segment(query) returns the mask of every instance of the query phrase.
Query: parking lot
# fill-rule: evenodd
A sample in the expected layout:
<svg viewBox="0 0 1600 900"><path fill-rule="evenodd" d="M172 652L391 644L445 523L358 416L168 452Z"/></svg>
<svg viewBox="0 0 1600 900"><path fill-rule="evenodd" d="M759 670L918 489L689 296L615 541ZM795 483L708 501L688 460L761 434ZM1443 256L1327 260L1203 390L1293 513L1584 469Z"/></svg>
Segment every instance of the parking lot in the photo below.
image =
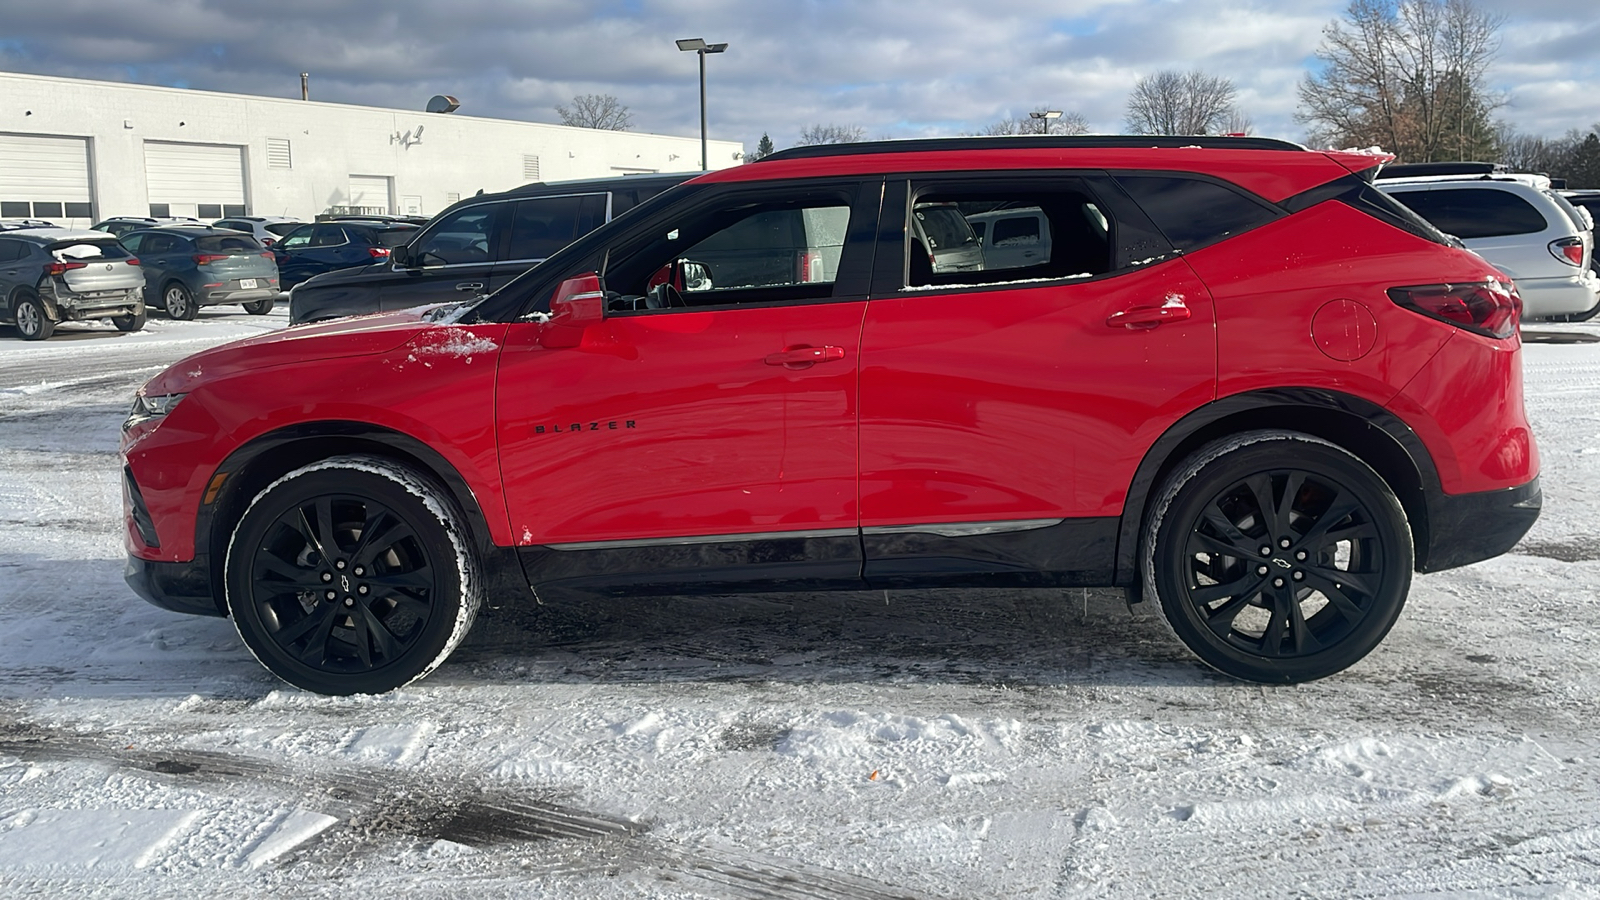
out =
<svg viewBox="0 0 1600 900"><path fill-rule="evenodd" d="M387 695L329 699L283 687L251 658L226 620L183 617L144 604L124 586L116 438L134 390L163 367L201 348L287 324L284 306L265 316L209 307L190 323L153 316L144 332L122 335L108 324L64 325L50 341L26 344L0 328L0 860L8 896L330 896L355 891L421 897L663 897L1594 896L1600 859L1600 736L1595 735L1600 531L1600 324L1530 326L1525 332L1526 396L1543 457L1544 516L1511 555L1415 580L1407 610L1385 643L1350 671L1313 684L1271 689L1221 678L1194 662L1156 618L1107 594L1078 591L950 591L653 599L575 610L514 606L491 607L461 650L429 680Z"/></svg>

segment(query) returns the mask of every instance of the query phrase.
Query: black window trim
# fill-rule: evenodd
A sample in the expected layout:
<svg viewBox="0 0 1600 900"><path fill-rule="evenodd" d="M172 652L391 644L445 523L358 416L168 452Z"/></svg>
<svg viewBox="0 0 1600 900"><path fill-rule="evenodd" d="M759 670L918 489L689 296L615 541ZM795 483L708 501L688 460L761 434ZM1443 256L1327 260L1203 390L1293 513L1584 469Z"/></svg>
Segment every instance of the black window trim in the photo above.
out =
<svg viewBox="0 0 1600 900"><path fill-rule="evenodd" d="M1351 174L1317 186L1285 199L1280 204L1285 211L1292 215L1327 201L1336 200L1391 226L1433 243L1445 246L1456 246L1451 237L1386 192L1381 190L1361 174Z"/></svg>

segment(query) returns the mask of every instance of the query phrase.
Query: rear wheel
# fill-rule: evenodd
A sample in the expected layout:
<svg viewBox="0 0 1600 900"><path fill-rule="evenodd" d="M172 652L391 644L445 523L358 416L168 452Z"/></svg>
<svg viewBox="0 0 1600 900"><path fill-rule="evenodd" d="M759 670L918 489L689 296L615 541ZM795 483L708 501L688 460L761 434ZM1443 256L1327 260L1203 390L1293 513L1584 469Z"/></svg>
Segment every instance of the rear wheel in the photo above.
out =
<svg viewBox="0 0 1600 900"><path fill-rule="evenodd" d="M192 320L196 318L198 309L189 290L181 283L174 282L166 287L163 293L163 304L168 317L179 320Z"/></svg>
<svg viewBox="0 0 1600 900"><path fill-rule="evenodd" d="M20 336L25 340L45 340L51 336L56 323L51 319L43 303L36 295L25 294L16 299L14 309L16 326Z"/></svg>
<svg viewBox="0 0 1600 900"><path fill-rule="evenodd" d="M1385 482L1365 463L1339 447L1305 434L1260 430L1211 443L1186 460L1165 483L1147 526L1142 551L1145 588L1158 602L1173 633L1206 663L1233 677L1265 683L1302 682L1331 675L1359 661L1381 641L1399 616L1408 592L1414 560L1412 538L1403 509Z"/></svg>
<svg viewBox="0 0 1600 900"><path fill-rule="evenodd" d="M322 694L376 693L390 690L431 673L450 653L469 630L481 600L479 566L459 514L443 491L404 467L374 456L342 456L314 463L287 474L258 494L239 522L227 551L225 574L227 604L243 642L271 672L293 685Z"/></svg>
<svg viewBox="0 0 1600 900"><path fill-rule="evenodd" d="M273 310L275 303L275 298L268 297L263 299L242 304L245 311L252 315L265 315Z"/></svg>
<svg viewBox="0 0 1600 900"><path fill-rule="evenodd" d="M147 313L142 310L138 313L112 317L112 322L120 332L136 332L143 329L147 321Z"/></svg>

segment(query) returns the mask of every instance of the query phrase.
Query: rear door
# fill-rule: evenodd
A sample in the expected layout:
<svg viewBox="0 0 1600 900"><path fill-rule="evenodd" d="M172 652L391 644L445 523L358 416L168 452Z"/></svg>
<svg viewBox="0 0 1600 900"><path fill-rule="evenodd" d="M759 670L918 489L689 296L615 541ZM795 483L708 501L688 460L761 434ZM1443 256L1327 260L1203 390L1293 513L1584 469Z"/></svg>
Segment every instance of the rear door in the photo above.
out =
<svg viewBox="0 0 1600 900"><path fill-rule="evenodd" d="M165 285L172 280L181 280L182 271L193 266L193 262L189 258L187 242L173 234L156 231L147 231L128 235L122 242L138 257L145 282L145 296L148 303L161 304Z"/></svg>
<svg viewBox="0 0 1600 900"><path fill-rule="evenodd" d="M510 325L498 380L498 423L505 497L530 577L536 584L573 586L592 582L707 587L764 580L818 586L859 585L857 482L857 353L882 182L843 181L708 189L690 206L662 213L623 233L581 265L598 269L604 259L608 311L603 321L578 329L525 321ZM751 221L810 229L809 245L764 242ZM667 272L679 260L694 260L701 274L671 291ZM835 264L827 267L806 262L832 245ZM710 250L744 263L738 268L720 268ZM740 273L785 272L781 278L750 278ZM752 264L761 253L771 257L767 266ZM547 309L548 295L531 298Z"/></svg>
<svg viewBox="0 0 1600 900"><path fill-rule="evenodd" d="M29 245L22 241L0 238L0 309L9 314L11 299L19 287L31 287L38 279L39 272L25 270L38 268L26 266L26 262L29 256Z"/></svg>
<svg viewBox="0 0 1600 900"><path fill-rule="evenodd" d="M891 186L861 348L861 505L866 577L873 587L936 581L952 584L1106 584L1111 576L1118 518L1137 464L1158 435L1185 413L1214 398L1216 356L1211 295L1148 221L1103 175L1043 173L1029 176L985 175L918 180ZM968 215L1024 206L1041 210L1052 238L1048 257L973 271L936 273L912 223L919 209L952 205ZM897 228L886 227L897 203Z"/></svg>

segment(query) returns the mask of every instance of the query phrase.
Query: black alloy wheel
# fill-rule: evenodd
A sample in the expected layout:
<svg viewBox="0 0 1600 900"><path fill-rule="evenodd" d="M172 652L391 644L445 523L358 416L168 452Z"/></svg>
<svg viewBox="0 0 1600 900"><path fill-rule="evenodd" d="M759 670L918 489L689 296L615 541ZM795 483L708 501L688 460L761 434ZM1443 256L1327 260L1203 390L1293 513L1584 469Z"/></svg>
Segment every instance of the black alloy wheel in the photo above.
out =
<svg viewBox="0 0 1600 900"><path fill-rule="evenodd" d="M1389 631L1404 605L1414 561L1411 534L1402 509L1385 482L1368 465L1340 448L1308 436L1277 432L1255 432L1211 445L1198 453L1169 481L1151 531L1146 578L1176 635L1207 663L1225 673L1251 681L1282 683L1308 681L1338 672L1366 656Z"/></svg>
<svg viewBox="0 0 1600 900"><path fill-rule="evenodd" d="M269 670L291 684L323 694L375 693L401 686L432 671L463 637L477 609L480 578L452 505L437 488L401 467L373 457L340 457L296 470L261 493L241 520L227 554L228 605L244 641Z"/></svg>

